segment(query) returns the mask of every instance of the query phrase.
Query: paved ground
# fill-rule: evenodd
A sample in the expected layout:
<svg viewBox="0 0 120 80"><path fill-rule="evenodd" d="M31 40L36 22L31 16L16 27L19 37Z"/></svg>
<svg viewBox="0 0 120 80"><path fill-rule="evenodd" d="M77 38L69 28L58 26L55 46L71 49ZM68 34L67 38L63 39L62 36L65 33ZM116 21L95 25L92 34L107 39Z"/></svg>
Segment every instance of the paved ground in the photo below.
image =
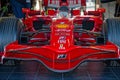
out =
<svg viewBox="0 0 120 80"><path fill-rule="evenodd" d="M18 66L12 66L0 65L0 80L120 80L120 67L106 67L103 63L99 62L90 62L80 66L75 70L71 72L67 73L55 73L48 70L42 65L37 62L32 61L28 61L26 62L22 62L22 64Z"/></svg>

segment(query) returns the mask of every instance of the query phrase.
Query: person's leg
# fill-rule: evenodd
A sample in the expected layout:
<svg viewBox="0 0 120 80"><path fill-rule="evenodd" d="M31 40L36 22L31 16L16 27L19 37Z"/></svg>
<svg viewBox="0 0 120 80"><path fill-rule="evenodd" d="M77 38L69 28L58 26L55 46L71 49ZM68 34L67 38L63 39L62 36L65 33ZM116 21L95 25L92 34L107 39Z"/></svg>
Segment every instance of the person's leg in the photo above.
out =
<svg viewBox="0 0 120 80"><path fill-rule="evenodd" d="M26 5L25 3L26 8L31 8L31 0L26 0Z"/></svg>
<svg viewBox="0 0 120 80"><path fill-rule="evenodd" d="M10 0L10 4L11 4L14 15L18 18L23 18L24 16L24 14L22 12L22 8L25 6L15 0Z"/></svg>
<svg viewBox="0 0 120 80"><path fill-rule="evenodd" d="M114 15L115 17L119 17L120 15L120 4L116 3L115 10L115 14Z"/></svg>
<svg viewBox="0 0 120 80"><path fill-rule="evenodd" d="M120 17L120 4L118 4L118 17Z"/></svg>
<svg viewBox="0 0 120 80"><path fill-rule="evenodd" d="M118 4L116 2L115 8L115 12L114 16L117 17L118 15L117 16L118 8Z"/></svg>

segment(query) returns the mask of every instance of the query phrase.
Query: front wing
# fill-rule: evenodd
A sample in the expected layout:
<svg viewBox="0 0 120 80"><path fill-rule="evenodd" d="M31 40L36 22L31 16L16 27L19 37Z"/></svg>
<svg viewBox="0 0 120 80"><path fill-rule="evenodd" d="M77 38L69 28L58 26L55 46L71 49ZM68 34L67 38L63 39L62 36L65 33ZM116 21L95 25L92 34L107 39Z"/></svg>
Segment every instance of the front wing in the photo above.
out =
<svg viewBox="0 0 120 80"><path fill-rule="evenodd" d="M119 48L113 44L111 42L111 44L95 46L73 46L63 51L58 50L49 45L40 47L41 46L31 46L23 45L19 45L15 42L13 43L12 43L7 46L6 47L3 55L2 56L1 62L5 59L9 59L26 60L34 60L39 61L43 64L49 69L55 72L66 72L70 71L74 69L81 63L88 60L104 60L119 59L120 55Z"/></svg>

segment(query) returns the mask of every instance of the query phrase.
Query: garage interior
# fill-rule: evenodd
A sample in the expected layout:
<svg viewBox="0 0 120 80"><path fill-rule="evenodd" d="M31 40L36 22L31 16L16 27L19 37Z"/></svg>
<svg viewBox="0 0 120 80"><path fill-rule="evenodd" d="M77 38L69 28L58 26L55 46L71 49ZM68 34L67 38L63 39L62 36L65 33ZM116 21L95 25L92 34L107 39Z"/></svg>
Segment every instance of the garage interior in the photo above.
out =
<svg viewBox="0 0 120 80"><path fill-rule="evenodd" d="M36 61L21 61L19 64L19 61L13 62L15 61L9 61L4 64L0 64L0 80L120 80L120 65L119 60L115 60L111 61L101 61L85 62L80 65L74 70L69 72L63 73L59 73L53 72L49 70L42 64ZM10 0L0 0L0 17L15 17L14 13L12 9L12 5L10 4ZM105 2L101 3L101 6L106 9L106 12L104 14L104 19L110 18L114 18L115 12L116 1L115 0L107 1L109 2ZM93 0L86 0L89 1L95 1ZM118 9L118 14L120 13ZM7 10L6 8L7 6ZM117 17L119 17L118 15Z"/></svg>

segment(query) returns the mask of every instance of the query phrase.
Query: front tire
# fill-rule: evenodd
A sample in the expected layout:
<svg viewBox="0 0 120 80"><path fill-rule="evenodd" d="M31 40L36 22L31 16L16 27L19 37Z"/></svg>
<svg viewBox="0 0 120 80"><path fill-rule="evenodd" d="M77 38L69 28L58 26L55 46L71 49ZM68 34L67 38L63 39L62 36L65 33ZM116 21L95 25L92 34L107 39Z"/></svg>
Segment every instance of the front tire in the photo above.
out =
<svg viewBox="0 0 120 80"><path fill-rule="evenodd" d="M21 30L23 26L19 19L13 18L1 18L0 21L0 52L4 52L4 47L8 44L12 42L17 40L19 35L18 35Z"/></svg>

